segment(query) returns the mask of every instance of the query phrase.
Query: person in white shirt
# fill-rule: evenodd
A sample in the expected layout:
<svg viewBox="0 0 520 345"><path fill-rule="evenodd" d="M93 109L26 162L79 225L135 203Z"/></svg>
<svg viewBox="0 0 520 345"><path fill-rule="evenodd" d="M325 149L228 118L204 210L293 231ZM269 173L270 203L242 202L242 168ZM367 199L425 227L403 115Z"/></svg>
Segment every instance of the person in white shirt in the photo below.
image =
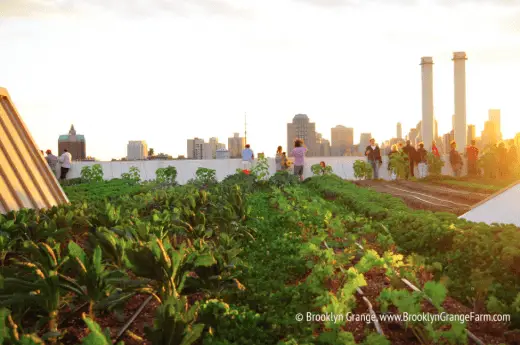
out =
<svg viewBox="0 0 520 345"><path fill-rule="evenodd" d="M72 157L71 156L67 149L64 149L64 153L60 156L59 160L61 164L60 179L61 180L65 180L68 172L71 166Z"/></svg>

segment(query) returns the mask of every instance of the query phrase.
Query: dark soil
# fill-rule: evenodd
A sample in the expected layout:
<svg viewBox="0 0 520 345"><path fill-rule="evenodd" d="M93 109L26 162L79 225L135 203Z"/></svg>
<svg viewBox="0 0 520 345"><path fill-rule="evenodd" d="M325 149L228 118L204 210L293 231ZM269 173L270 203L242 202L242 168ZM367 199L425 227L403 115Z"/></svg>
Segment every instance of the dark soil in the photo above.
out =
<svg viewBox="0 0 520 345"><path fill-rule="evenodd" d="M444 187L428 183L402 180L394 181L370 180L354 181L354 183L361 187L370 188L376 191L389 194L399 198L404 201L407 206L413 209L455 213L457 215L461 215L470 210L472 206L486 198L489 194L470 192L466 190L455 187Z"/></svg>
<svg viewBox="0 0 520 345"><path fill-rule="evenodd" d="M122 322L118 321L114 314L108 313L97 316L95 321L100 325L103 330L109 328L112 341L116 338L117 334L124 325L132 316L148 297L148 295L136 295L126 303L124 311L124 319ZM70 321L62 331L65 335L61 342L64 344L80 344L82 339L90 332L81 318L81 311L75 318ZM144 339L144 329L145 325L151 326L155 310L159 304L153 298L146 306L135 320L130 326L128 330L140 337ZM125 345L149 344L147 342L137 341L124 333L120 340L124 341Z"/></svg>

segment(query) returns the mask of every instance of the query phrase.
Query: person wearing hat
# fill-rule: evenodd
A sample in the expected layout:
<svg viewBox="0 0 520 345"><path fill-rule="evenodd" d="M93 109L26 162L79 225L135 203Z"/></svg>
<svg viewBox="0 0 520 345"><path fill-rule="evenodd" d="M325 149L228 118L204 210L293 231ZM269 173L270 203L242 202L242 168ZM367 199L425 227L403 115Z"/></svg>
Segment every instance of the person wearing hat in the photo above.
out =
<svg viewBox="0 0 520 345"><path fill-rule="evenodd" d="M56 175L58 159L55 155L52 154L51 150L48 149L46 152L47 156L45 158L50 168L54 174L55 175Z"/></svg>

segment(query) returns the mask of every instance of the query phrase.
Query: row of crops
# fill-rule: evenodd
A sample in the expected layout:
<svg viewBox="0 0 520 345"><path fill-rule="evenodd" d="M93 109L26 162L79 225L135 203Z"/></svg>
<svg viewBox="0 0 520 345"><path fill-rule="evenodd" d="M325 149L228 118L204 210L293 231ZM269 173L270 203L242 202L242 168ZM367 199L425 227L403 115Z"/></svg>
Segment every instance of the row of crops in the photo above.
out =
<svg viewBox="0 0 520 345"><path fill-rule="evenodd" d="M249 175L239 172L218 183L212 170L200 169L195 179L183 186L176 185L174 171L162 171L158 180L140 183L137 175L107 182L95 181L64 187L72 203L44 211L25 210L0 216L0 344L151 344L155 345L226 344L463 344L473 341L489 344L509 343L520 323L520 236L516 227L474 224L459 220L453 215L409 210L397 199L358 187L327 172L321 172L301 183L293 176L281 172L269 178L261 166ZM442 313L498 313L511 315L510 322L485 323L448 321L370 322L359 320L297 320L299 314L376 315Z"/></svg>

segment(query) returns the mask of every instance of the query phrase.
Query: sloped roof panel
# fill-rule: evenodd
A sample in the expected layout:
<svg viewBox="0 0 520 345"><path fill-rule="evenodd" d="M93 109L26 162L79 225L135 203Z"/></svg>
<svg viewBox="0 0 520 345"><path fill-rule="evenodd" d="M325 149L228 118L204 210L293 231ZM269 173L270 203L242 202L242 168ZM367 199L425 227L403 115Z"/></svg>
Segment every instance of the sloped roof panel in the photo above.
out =
<svg viewBox="0 0 520 345"><path fill-rule="evenodd" d="M461 216L459 217L474 222L483 222L489 224L495 223L508 224L513 224L520 227L520 181L519 181L496 193L487 198L476 205L469 211Z"/></svg>
<svg viewBox="0 0 520 345"><path fill-rule="evenodd" d="M53 173L45 160L12 102L6 89L0 87L0 214L24 208L49 208L55 205L68 202L67 198Z"/></svg>

